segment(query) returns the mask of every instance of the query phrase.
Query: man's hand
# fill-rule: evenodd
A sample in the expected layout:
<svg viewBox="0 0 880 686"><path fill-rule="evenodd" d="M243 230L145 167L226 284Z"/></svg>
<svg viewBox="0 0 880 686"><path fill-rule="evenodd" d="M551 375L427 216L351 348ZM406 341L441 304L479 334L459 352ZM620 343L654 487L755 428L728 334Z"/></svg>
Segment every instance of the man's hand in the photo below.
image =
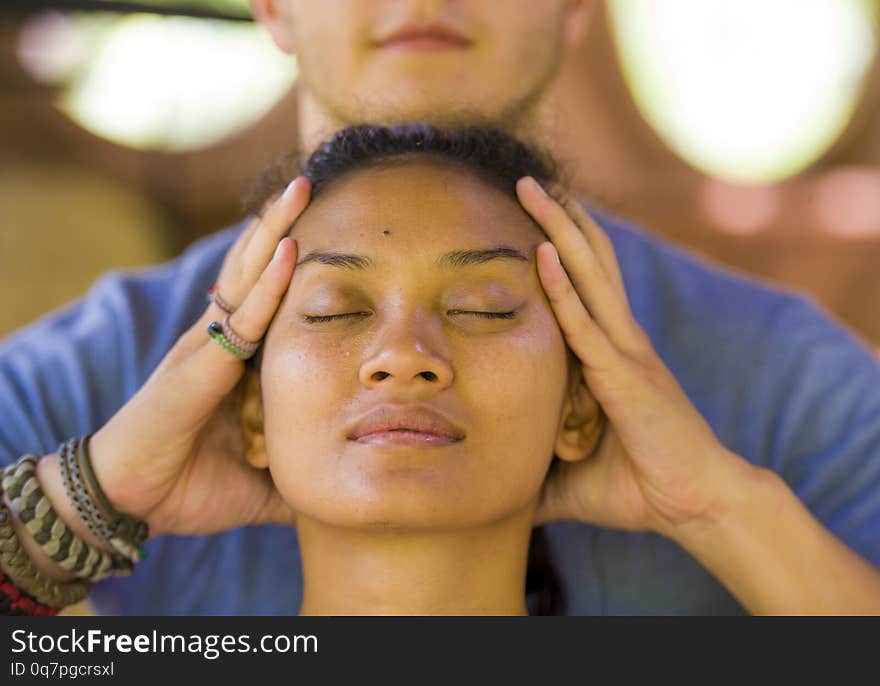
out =
<svg viewBox="0 0 880 686"><path fill-rule="evenodd" d="M239 418L235 410L235 395L246 368L241 360L212 341L206 330L209 322L222 320L226 314L212 301L199 321L183 334L144 385L109 422L94 434L89 444L97 478L112 504L119 510L148 521L151 534L208 534L250 524L278 523L293 524L296 518L279 494L268 472L252 467L245 459ZM309 202L311 185L301 176L242 233L227 255L218 278L223 298L236 308L229 325L247 341L261 340L288 288L296 263L297 243L284 235Z"/></svg>
<svg viewBox="0 0 880 686"><path fill-rule="evenodd" d="M653 531L669 536L685 523L718 515L716 511L724 506L722 496L758 469L723 446L657 354L644 330L637 324L629 306L619 265L609 238L575 201L556 188L552 191L559 201L547 194L533 179L523 178L516 187L521 204L552 239L537 247L538 274L568 344L581 361L584 382L608 417L604 433L593 454L581 461L558 463L548 476L536 516L538 523L562 519L573 519L615 529Z"/></svg>

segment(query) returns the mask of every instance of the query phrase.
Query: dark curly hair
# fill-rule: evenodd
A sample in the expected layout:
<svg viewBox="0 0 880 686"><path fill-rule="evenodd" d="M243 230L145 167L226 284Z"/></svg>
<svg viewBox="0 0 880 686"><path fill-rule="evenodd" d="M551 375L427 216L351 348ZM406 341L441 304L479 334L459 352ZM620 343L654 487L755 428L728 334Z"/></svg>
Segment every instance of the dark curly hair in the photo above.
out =
<svg viewBox="0 0 880 686"><path fill-rule="evenodd" d="M515 184L520 177L531 176L543 183L559 183L561 173L558 165L551 155L535 147L527 145L501 130L486 126L467 126L443 129L420 123L389 126L357 125L340 130L320 145L304 160L295 155L288 155L266 169L245 195L244 208L250 214L260 215L268 202L298 175L305 175L312 184L312 198L316 196L333 183L353 172L369 168L386 167L404 164L415 156L433 158L460 166L490 185L515 198Z"/></svg>
<svg viewBox="0 0 880 686"><path fill-rule="evenodd" d="M517 180L530 175L543 184L560 182L559 167L549 154L526 144L498 129L486 126L467 126L455 128L438 128L421 123L390 126L358 125L342 129L317 147L304 162L291 154L264 171L245 198L244 207L250 214L261 215L268 202L299 174L306 176L312 183L313 198L335 182L356 171L404 164L415 159L432 158L460 166L491 186L516 198L515 187ZM565 614L565 598L560 581L552 563L548 541L542 527L535 527L530 540L526 582L527 603L531 615Z"/></svg>

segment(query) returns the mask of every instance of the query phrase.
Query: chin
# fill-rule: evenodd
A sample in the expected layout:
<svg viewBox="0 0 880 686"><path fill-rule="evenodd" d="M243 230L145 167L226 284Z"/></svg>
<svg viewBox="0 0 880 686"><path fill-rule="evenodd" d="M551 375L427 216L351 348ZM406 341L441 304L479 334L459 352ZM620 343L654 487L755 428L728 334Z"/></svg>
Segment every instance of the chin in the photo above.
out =
<svg viewBox="0 0 880 686"><path fill-rule="evenodd" d="M465 492L461 490L442 495L410 489L406 492L388 488L382 493L380 488L367 495L362 492L352 493L340 488L330 497L302 504L302 508L294 508L303 516L326 526L372 534L434 533L463 531L492 525L520 515L524 510L535 507L537 496L523 497L521 502L512 498L501 501L491 501L492 488L483 488Z"/></svg>
<svg viewBox="0 0 880 686"><path fill-rule="evenodd" d="M387 508L382 508L378 511L361 511L354 513L320 513L312 519L326 526L356 531L366 534L375 534L434 533L472 528L487 523L479 519L461 516L452 512L444 512L440 517L436 513L391 511Z"/></svg>
<svg viewBox="0 0 880 686"><path fill-rule="evenodd" d="M423 79L408 88L404 85L396 86L394 99L373 103L365 101L366 120L389 124L418 121L438 127L454 127L465 122L470 123L497 119L501 112L497 106L489 107L485 104L463 93L460 84L441 82L427 94Z"/></svg>
<svg viewBox="0 0 880 686"><path fill-rule="evenodd" d="M302 515L328 526L370 533L382 534L450 531L484 525L493 519L492 513L486 511L485 502L476 497L465 501L457 497L437 498L411 492L407 494L387 492L383 497L365 497L361 494L347 494L337 490L334 500L312 508L306 507L298 510Z"/></svg>

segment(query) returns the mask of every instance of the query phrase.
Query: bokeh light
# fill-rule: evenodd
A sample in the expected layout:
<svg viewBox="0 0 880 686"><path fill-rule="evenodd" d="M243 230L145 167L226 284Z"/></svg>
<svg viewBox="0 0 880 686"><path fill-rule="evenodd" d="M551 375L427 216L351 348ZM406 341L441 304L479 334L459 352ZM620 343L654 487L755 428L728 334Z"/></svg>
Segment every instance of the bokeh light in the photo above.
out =
<svg viewBox="0 0 880 686"><path fill-rule="evenodd" d="M117 143L145 149L177 151L206 147L253 123L293 86L296 74L296 60L281 53L261 27L250 23L145 15L71 14L51 13L34 17L20 34L19 55L22 63L35 78L60 85L59 107L85 129Z"/></svg>
<svg viewBox="0 0 880 686"><path fill-rule="evenodd" d="M623 70L640 111L663 139L689 163L712 176L747 183L766 183L792 176L817 160L837 139L852 116L866 74L877 51L876 20L877 2L868 0L609 0L608 8Z"/></svg>

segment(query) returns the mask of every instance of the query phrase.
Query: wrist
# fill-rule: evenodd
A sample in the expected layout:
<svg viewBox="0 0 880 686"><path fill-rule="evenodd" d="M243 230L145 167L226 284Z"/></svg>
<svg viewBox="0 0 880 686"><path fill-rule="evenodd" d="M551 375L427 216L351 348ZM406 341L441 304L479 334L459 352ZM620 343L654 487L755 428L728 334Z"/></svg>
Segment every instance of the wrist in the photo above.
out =
<svg viewBox="0 0 880 686"><path fill-rule="evenodd" d="M36 467L36 476L45 495L59 516L71 531L71 532L97 549L110 553L115 552L92 533L80 517L65 490L60 469L60 456L55 452L40 459Z"/></svg>
<svg viewBox="0 0 880 686"><path fill-rule="evenodd" d="M750 513L754 512L757 504L771 502L782 480L771 470L754 465L735 453L725 450L725 457L719 464L723 465L713 477L710 486L712 494L708 499L709 505L700 515L671 527L662 533L693 554L704 548L722 545L725 537L733 535L736 527L748 525Z"/></svg>
<svg viewBox="0 0 880 686"><path fill-rule="evenodd" d="M120 458L118 450L114 450L113 441L100 430L92 434L88 442L88 450L95 479L110 505L118 512L147 522L147 513L138 497L138 490L133 488L131 472ZM156 535L154 527L150 526L149 539Z"/></svg>

